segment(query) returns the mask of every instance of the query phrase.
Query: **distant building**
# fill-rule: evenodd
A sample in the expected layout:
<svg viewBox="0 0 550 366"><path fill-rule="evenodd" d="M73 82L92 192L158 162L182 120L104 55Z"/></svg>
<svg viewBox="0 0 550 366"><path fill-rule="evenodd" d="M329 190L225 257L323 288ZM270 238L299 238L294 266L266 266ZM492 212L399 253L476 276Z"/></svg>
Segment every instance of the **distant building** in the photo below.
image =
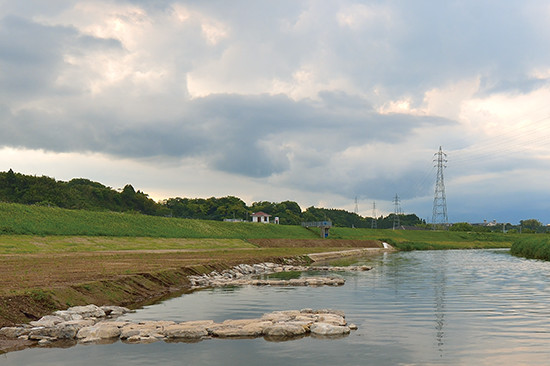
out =
<svg viewBox="0 0 550 366"><path fill-rule="evenodd" d="M490 227L497 226L498 224L496 220L491 221L493 222L489 222L486 220L484 220L483 223L474 223L470 224L473 226L477 226Z"/></svg>
<svg viewBox="0 0 550 366"><path fill-rule="evenodd" d="M270 219L271 215L265 213L260 211L260 212L253 213L251 216L252 218L252 222L263 223L270 223Z"/></svg>

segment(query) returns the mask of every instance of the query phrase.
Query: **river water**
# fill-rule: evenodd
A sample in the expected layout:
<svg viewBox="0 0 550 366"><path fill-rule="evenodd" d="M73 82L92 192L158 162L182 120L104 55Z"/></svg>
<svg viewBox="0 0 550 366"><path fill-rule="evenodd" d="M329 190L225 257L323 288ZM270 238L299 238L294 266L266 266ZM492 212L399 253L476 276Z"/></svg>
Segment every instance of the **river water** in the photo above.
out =
<svg viewBox="0 0 550 366"><path fill-rule="evenodd" d="M339 274L347 279L343 287L303 287L289 288L249 287L202 290L143 308L125 318L136 320L173 320L177 321L207 319L222 321L226 319L253 318L270 311L307 308L331 308L345 311L348 322L357 324L360 328L346 337L335 339L323 339L308 337L282 342L270 342L263 339L210 339L195 343L157 343L136 345L119 342L107 345L79 345L69 348L36 348L0 355L0 365L263 365L550 365L550 263L512 257L507 250L465 250L461 251L424 251L387 254L359 261L376 267L368 272Z"/></svg>

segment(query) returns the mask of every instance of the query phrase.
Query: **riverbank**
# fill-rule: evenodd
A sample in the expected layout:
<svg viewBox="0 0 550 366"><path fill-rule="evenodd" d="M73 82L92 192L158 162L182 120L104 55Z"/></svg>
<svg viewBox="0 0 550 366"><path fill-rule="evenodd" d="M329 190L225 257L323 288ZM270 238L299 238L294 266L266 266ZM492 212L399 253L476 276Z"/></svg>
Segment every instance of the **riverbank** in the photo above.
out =
<svg viewBox="0 0 550 366"><path fill-rule="evenodd" d="M190 249L184 245L181 249L71 252L19 254L1 254L0 271L3 275L0 279L0 326L8 326L20 323L28 323L54 311L77 305L86 305L92 303L100 305L114 305L137 307L158 298L191 290L188 276L208 274L213 271L221 272L239 264L253 264L263 262L304 265L313 262L307 255L313 252L331 252L356 248L382 248L381 242L356 240L328 241L321 239L314 239L302 242L300 247L273 247L273 240L269 240L265 248L259 240L252 246L243 240L240 245L232 241L225 249L221 240L210 248L204 243L193 241L194 245L203 249Z"/></svg>
<svg viewBox="0 0 550 366"><path fill-rule="evenodd" d="M329 251L323 256L318 254L272 257L257 256L244 258L241 252L234 253L231 259L212 262L212 258L203 257L210 252L202 252L198 259L195 252L194 262L210 261L211 262L153 272L117 276L84 283L76 283L74 278L69 279L70 267L59 267L59 277L64 279L64 284L54 287L30 289L18 294L15 286L11 291L15 295L5 294L6 289L2 288L3 294L0 298L0 327L10 327L35 321L57 310L61 310L76 305L94 304L124 306L135 308L147 303L157 301L164 297L185 293L201 287L251 284L255 285L302 286L338 286L344 283L338 278L313 279L300 281L263 280L256 282L243 282L238 275L264 273L257 270L260 258L270 260L273 264L269 267L276 272L307 270L306 266L318 259L340 258L344 256L372 254L392 250L378 243L372 242L363 242L371 248L336 251ZM27 339L15 339L7 337L0 337L0 353L27 347L30 345ZM165 259L182 254L172 250L167 253L145 253L148 255L155 254ZM329 271L326 267L312 267L318 271ZM371 269L363 266L351 270L362 271ZM64 259L70 261L75 256L65 255ZM229 281L219 281L231 275ZM87 260L94 257L88 253ZM94 268L87 267L92 273ZM202 284L199 279L207 280ZM12 255L12 259L21 257ZM31 271L36 275L40 271ZM186 257L191 252L184 252ZM318 246L316 250L323 250ZM353 243L357 246L362 243ZM315 243L309 243L311 247Z"/></svg>

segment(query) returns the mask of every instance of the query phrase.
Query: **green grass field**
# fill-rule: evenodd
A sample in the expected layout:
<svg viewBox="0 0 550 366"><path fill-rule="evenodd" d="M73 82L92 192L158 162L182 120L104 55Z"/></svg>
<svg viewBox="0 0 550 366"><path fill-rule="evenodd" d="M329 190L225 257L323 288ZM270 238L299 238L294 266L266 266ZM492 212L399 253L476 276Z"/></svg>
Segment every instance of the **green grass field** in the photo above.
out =
<svg viewBox="0 0 550 366"><path fill-rule="evenodd" d="M138 214L76 210L15 204L0 203L0 234L41 235L94 236L179 238L231 238L235 239L286 238L316 238L315 233L298 226L268 225L261 225L250 223L237 223L214 221L159 217Z"/></svg>
<svg viewBox="0 0 550 366"><path fill-rule="evenodd" d="M70 251L83 251L152 250L171 249L183 250L251 248L251 244L247 243L246 239L319 239L317 231L313 229L309 230L299 226L240 223L160 217L137 214L63 209L50 207L0 203L0 254L39 253ZM510 247L519 237L524 238L529 236L516 234L437 231L412 231L372 229L358 229L333 227L330 231L330 238L352 240L383 240L402 250L451 249Z"/></svg>
<svg viewBox="0 0 550 366"><path fill-rule="evenodd" d="M359 239L357 240L373 239L386 241L401 250L422 250L445 249L489 248L509 248L520 234L488 233L462 232L419 230L390 230L339 228L333 228L331 231L332 238Z"/></svg>

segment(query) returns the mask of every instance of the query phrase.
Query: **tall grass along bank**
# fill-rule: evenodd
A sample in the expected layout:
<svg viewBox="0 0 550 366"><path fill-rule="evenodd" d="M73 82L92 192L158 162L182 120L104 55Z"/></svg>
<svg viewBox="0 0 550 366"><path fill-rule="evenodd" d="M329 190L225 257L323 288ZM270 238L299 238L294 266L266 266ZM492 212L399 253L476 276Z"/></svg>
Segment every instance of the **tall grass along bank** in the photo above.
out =
<svg viewBox="0 0 550 366"><path fill-rule="evenodd" d="M535 236L524 237L518 238L513 244L511 248L511 254L517 256L523 257L531 259L537 259L549 261L550 259L550 237L541 235L533 235Z"/></svg>

